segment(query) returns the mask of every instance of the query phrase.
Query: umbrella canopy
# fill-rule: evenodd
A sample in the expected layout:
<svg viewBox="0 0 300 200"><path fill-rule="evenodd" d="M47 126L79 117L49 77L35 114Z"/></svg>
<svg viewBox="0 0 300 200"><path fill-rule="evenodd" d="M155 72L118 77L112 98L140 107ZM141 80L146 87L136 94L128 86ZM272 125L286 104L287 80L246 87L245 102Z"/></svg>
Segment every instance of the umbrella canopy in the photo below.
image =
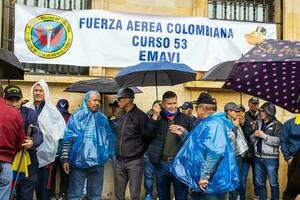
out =
<svg viewBox="0 0 300 200"><path fill-rule="evenodd" d="M225 83L224 88L228 88L261 98L294 113L299 113L300 95L300 42L270 40L266 40L251 50L236 63L231 73Z"/></svg>
<svg viewBox="0 0 300 200"><path fill-rule="evenodd" d="M201 79L203 80L214 81L225 81L228 77L236 61L227 61L218 64L205 73Z"/></svg>
<svg viewBox="0 0 300 200"><path fill-rule="evenodd" d="M195 80L196 76L196 72L194 71L188 66L184 64L180 64L172 63L166 61L164 62L143 62L131 67L127 67L122 70L117 74L115 78L119 86L123 88L133 86L156 86L156 98L158 97L157 86L164 86L180 84L186 82Z"/></svg>
<svg viewBox="0 0 300 200"><path fill-rule="evenodd" d="M2 48L0 48L0 79L24 79L24 69L20 62L13 52L7 50Z"/></svg>
<svg viewBox="0 0 300 200"><path fill-rule="evenodd" d="M100 77L102 78L91 80L79 81L74 83L64 90L64 91L69 92L74 92L85 93L89 91L94 90L98 91L99 93L106 94L116 94L120 88L114 79L110 79L105 77ZM141 93L143 92L136 87L132 87L131 89L136 93Z"/></svg>

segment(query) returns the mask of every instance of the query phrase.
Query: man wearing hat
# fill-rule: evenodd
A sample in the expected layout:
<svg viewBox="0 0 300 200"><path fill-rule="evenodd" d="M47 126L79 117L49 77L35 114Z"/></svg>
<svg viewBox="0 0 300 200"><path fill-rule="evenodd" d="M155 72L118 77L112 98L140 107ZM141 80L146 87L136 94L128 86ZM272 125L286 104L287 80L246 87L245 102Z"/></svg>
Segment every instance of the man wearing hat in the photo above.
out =
<svg viewBox="0 0 300 200"><path fill-rule="evenodd" d="M238 171L234 153L229 139L227 133L227 127L234 128L234 123L226 117L225 113L216 113L217 107L216 100L207 93L202 92L199 96L197 102L196 110L198 117L202 120L200 124L192 130L184 146L179 152L173 162L172 171L177 178L192 188L193 191L192 196L192 200L225 200L227 192L235 190L239 184ZM186 131L181 127L175 125L171 128L175 131L183 133Z"/></svg>
<svg viewBox="0 0 300 200"><path fill-rule="evenodd" d="M266 180L268 176L270 184L271 190L271 199L275 200L279 200L279 186L278 179L279 157L280 133L282 128L282 124L277 120L275 116L276 112L276 108L274 104L267 102L262 105L259 109L260 118L257 123L256 131L251 136L251 140L253 141L255 149L255 179L259 192L259 198L263 200L267 200Z"/></svg>
<svg viewBox="0 0 300 200"><path fill-rule="evenodd" d="M184 102L182 106L180 107L182 112L191 117L193 121L194 121L198 118L194 116L193 113L193 104L190 102Z"/></svg>
<svg viewBox="0 0 300 200"><path fill-rule="evenodd" d="M255 155L254 154L254 144L251 142L250 137L254 132L254 130L256 126L256 120L258 120L259 116L258 107L259 109L259 99L256 97L251 97L248 102L248 105L249 109L245 114L245 121L246 123L251 125L252 129L252 131L248 132L246 131L244 132L250 148L251 154ZM249 160L251 165L252 170L252 174L254 193L254 199L258 199L259 193L258 194L258 189L256 185L255 176L254 178L255 172L255 163L254 158L251 160Z"/></svg>
<svg viewBox="0 0 300 200"><path fill-rule="evenodd" d="M124 89L120 89L117 94L118 103L121 109L121 111L117 114L116 123L116 134L117 134L115 151L116 155L115 172L115 194L117 200L125 200L125 192L128 181L129 184L131 199L137 200L140 199L141 187L143 176L144 162L143 158L144 152L144 125L148 119L147 115L138 108L134 103L134 93L129 87Z"/></svg>
<svg viewBox="0 0 300 200"><path fill-rule="evenodd" d="M10 199L9 198L11 188L11 184L13 177L13 173L11 168L11 164L15 155L18 151L22 150L22 146L24 139L24 125L22 117L19 112L15 109L10 107L11 106L6 105L3 99L3 89L1 85L0 86L0 144L0 199L6 200Z"/></svg>
<svg viewBox="0 0 300 200"><path fill-rule="evenodd" d="M242 110L242 106L238 105L233 102L229 102L224 106L224 110L228 119L229 119L233 122L234 126L234 128L227 127L227 133L231 141L232 146L234 150L238 166L240 178L241 181L242 160L242 159L245 155L248 148L247 142L244 135L242 128L241 129L240 113ZM230 199L233 200L238 199L239 192L240 191L237 190L230 192Z"/></svg>
<svg viewBox="0 0 300 200"><path fill-rule="evenodd" d="M43 137L38 125L38 116L37 112L32 109L22 106L21 107L23 95L21 90L18 86L10 85L5 88L4 93L4 97L6 104L20 111L24 122L25 132L27 134L28 127L32 125L31 130L31 134L29 137L25 137L25 142L22 146L27 149L30 156L31 163L28 167L29 177L24 178L19 184L17 188L17 199L27 200L31 200L33 197L34 190L36 186L37 182L37 174L39 165L36 153L36 149L43 141Z"/></svg>

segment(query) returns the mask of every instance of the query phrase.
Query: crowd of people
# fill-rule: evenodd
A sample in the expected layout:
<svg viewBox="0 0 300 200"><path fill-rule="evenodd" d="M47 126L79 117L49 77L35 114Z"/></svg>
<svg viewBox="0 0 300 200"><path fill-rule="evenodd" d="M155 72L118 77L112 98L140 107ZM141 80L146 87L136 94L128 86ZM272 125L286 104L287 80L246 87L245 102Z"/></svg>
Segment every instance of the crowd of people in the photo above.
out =
<svg viewBox="0 0 300 200"><path fill-rule="evenodd" d="M224 107L223 112L217 112L217 100L205 91L201 93L196 101L185 102L179 107L177 94L172 91L165 92L160 100L154 101L150 110L146 114L136 105L134 92L128 88L120 89L114 102L109 104L112 109L112 115L106 116L100 111L101 97L97 91L91 91L85 94L81 106L71 115L68 110L69 102L65 99L60 99L55 107L51 102L49 87L43 79L31 86L32 101L24 103L21 88L15 85L9 85L4 89L0 87L0 199L5 200L12 198L23 200L32 200L35 192L37 200L60 199L78 200L84 198L91 200L100 200L104 183L104 165L108 160L112 160L114 171L114 200L124 200L127 184L129 187L131 200L141 199L141 187L144 179L145 195L142 199L149 200L157 198L161 200L170 200L174 194L175 200L220 200L228 198L232 200L246 199L248 173L251 166L254 192L254 199L267 200L268 196L266 186L268 178L271 190L271 200L279 200L279 184L278 177L280 148L288 167L288 182L283 195L283 200L300 199L300 116L298 115L283 124L276 119L276 107L268 101L260 106L259 98L253 97L249 99L247 112L244 105L228 102ZM25 149L28 153L31 161L28 167L28 176L16 178L12 165L15 155ZM195 110L197 117L193 115Z"/></svg>

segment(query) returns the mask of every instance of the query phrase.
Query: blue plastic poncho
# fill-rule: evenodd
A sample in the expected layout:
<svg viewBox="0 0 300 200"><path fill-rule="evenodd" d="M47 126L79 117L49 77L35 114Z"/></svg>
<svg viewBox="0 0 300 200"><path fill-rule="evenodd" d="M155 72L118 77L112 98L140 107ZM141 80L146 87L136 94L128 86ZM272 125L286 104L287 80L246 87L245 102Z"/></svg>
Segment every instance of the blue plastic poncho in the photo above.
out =
<svg viewBox="0 0 300 200"><path fill-rule="evenodd" d="M99 111L95 112L90 111L87 105L89 99L91 95L95 93L99 94L98 92L92 91L85 94L84 99L82 105L76 112L72 114L69 120L64 134L63 143L67 142L71 140L73 143L69 156L69 162L72 167L79 168L86 168L91 167L97 165L104 165L107 160L114 155L114 135L111 130L107 117Z"/></svg>
<svg viewBox="0 0 300 200"><path fill-rule="evenodd" d="M216 113L202 120L200 124L190 133L189 137L173 161L172 170L173 173L178 179L194 189L194 191L201 192L200 188L198 184L207 152L211 152L220 156L224 156L217 169L216 172L210 181L208 186L204 192L209 193L220 193L232 191L239 186L238 168L237 165L234 152L226 132L226 126L233 127L233 125L231 121L225 117L225 113Z"/></svg>

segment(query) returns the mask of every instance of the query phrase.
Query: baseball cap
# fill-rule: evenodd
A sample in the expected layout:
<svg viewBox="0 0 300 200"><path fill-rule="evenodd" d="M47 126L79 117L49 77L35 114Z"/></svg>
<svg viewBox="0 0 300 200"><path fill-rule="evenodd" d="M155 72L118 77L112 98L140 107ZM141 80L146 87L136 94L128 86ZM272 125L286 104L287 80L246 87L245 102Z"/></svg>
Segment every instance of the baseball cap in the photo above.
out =
<svg viewBox="0 0 300 200"><path fill-rule="evenodd" d="M239 110L245 112L246 111L245 107L241 104L236 105L241 109Z"/></svg>
<svg viewBox="0 0 300 200"><path fill-rule="evenodd" d="M201 92L197 100L198 101L194 101L191 103L196 104L208 104L215 105L217 104L216 99L206 92Z"/></svg>
<svg viewBox="0 0 300 200"><path fill-rule="evenodd" d="M252 97L249 99L249 103L255 104L259 104L259 99L256 97Z"/></svg>
<svg viewBox="0 0 300 200"><path fill-rule="evenodd" d="M233 111L240 112L241 110L241 109L237 104L233 102L231 102L227 103L224 107L224 110L225 112L229 111Z"/></svg>
<svg viewBox="0 0 300 200"><path fill-rule="evenodd" d="M193 104L190 102L184 102L182 106L180 107L184 110L186 110L190 108L193 109Z"/></svg>
<svg viewBox="0 0 300 200"><path fill-rule="evenodd" d="M119 100L119 99L124 98L134 99L134 95L135 97L133 90L129 88L122 88L124 89L120 89L117 94L116 98Z"/></svg>
<svg viewBox="0 0 300 200"><path fill-rule="evenodd" d="M21 87L19 87L15 85L11 85L7 86L4 90L4 98L7 99L14 97L17 98L22 98L23 96L22 92L20 88Z"/></svg>

